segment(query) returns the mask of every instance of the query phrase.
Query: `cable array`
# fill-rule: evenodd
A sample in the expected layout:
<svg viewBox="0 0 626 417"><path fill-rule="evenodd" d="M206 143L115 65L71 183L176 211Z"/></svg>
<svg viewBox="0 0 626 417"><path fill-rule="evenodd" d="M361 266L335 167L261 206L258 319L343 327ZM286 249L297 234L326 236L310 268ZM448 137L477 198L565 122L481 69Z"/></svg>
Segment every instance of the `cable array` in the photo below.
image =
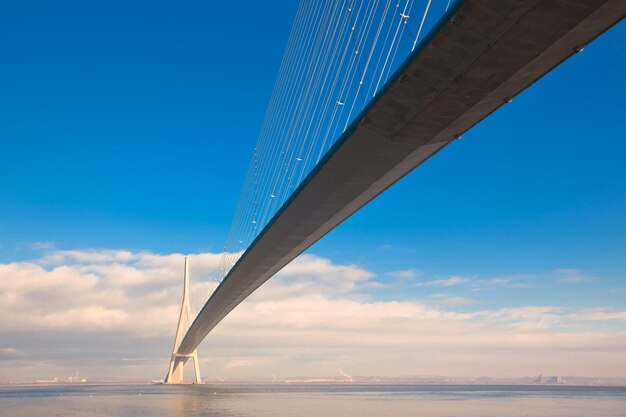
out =
<svg viewBox="0 0 626 417"><path fill-rule="evenodd" d="M450 6L450 0L439 0L431 4L432 0L301 0L296 15L258 139L252 153L252 158L220 262L216 280L221 282L249 246L335 142L370 101L379 93L394 71L419 44L420 38Z"/></svg>

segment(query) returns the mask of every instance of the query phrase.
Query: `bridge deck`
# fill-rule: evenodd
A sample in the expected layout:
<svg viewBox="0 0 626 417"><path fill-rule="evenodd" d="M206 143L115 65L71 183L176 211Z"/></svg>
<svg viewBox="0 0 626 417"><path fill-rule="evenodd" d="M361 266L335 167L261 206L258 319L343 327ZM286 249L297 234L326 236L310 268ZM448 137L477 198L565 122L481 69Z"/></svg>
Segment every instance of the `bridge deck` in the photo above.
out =
<svg viewBox="0 0 626 417"><path fill-rule="evenodd" d="M394 183L509 100L623 18L626 8L625 0L467 0L458 3L407 60L379 95L354 122L243 255L200 312L180 345L180 354L190 354L214 327L245 298L302 252Z"/></svg>

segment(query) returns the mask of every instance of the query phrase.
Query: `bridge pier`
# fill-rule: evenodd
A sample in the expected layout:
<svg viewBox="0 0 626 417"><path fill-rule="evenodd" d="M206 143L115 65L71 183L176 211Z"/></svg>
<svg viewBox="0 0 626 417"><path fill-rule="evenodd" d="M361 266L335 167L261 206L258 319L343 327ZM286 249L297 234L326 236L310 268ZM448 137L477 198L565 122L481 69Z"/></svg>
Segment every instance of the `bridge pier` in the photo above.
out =
<svg viewBox="0 0 626 417"><path fill-rule="evenodd" d="M197 351L195 351L190 355L173 354L171 359L168 373L164 381L167 384L184 384L184 367L188 360L191 359L194 365L195 377L195 383L200 385L201 381Z"/></svg>
<svg viewBox="0 0 626 417"><path fill-rule="evenodd" d="M195 374L195 383L200 384L201 380L197 350L195 350L190 354L180 354L178 351L184 336L191 324L191 315L189 301L189 275L188 258L185 257L184 277L183 294L181 308L176 333L170 364L166 378L164 379L164 383L169 384L184 384L184 366L190 358L193 361Z"/></svg>

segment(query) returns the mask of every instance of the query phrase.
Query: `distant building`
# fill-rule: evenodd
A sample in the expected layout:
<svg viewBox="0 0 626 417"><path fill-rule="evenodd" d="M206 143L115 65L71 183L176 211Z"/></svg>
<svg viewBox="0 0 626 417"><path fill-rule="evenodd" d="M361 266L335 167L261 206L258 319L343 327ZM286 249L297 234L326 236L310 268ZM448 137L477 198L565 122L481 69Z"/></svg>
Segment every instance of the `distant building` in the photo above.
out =
<svg viewBox="0 0 626 417"><path fill-rule="evenodd" d="M554 384L565 384L566 382L567 381L563 378L559 376L554 376L549 378L549 383Z"/></svg>

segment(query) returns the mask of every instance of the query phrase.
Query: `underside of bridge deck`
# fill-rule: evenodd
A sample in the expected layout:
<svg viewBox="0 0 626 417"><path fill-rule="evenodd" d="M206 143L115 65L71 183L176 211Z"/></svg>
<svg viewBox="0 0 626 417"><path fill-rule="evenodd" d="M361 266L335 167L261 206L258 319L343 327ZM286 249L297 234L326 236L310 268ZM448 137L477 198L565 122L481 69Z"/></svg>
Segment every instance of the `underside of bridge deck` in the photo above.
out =
<svg viewBox="0 0 626 417"><path fill-rule="evenodd" d="M190 354L216 325L242 301L283 267L343 221L438 151L457 138L622 19L626 12L626 0L465 0L457 3L399 69L382 91L354 122L265 228L232 269L202 309L179 346L179 354Z"/></svg>

